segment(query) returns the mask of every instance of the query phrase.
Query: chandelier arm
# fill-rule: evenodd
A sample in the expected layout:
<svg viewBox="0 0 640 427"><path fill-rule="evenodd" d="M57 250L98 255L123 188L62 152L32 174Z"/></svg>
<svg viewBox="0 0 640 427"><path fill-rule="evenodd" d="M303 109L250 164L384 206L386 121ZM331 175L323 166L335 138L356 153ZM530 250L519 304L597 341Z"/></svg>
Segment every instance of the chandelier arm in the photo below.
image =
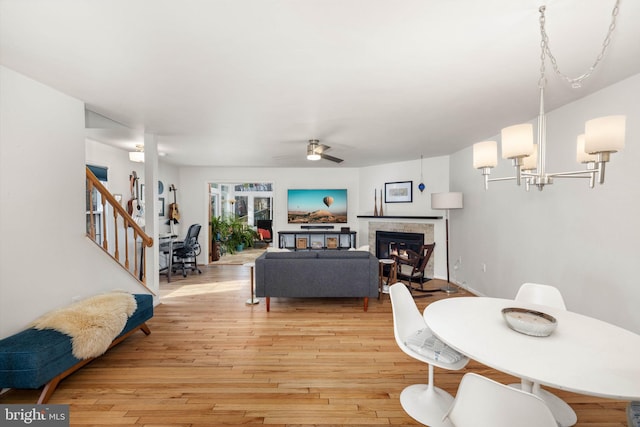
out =
<svg viewBox="0 0 640 427"><path fill-rule="evenodd" d="M596 169L588 171L583 170L579 171L561 172L548 174L548 176L556 178L589 178L597 173L600 170Z"/></svg>
<svg viewBox="0 0 640 427"><path fill-rule="evenodd" d="M515 176L510 176L512 177L508 177L492 178L486 180L489 182L505 181L512 180L517 180L517 177Z"/></svg>

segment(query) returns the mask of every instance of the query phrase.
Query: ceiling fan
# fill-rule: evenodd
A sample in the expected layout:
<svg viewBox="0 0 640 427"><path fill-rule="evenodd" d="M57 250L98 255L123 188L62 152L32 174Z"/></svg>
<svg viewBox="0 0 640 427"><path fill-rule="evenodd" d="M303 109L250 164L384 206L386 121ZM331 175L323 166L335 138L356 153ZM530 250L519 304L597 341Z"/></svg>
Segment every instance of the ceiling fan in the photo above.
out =
<svg viewBox="0 0 640 427"><path fill-rule="evenodd" d="M307 148L307 159L314 161L318 160L323 159L339 163L343 162L343 159L338 158L324 153L332 147L319 143L319 140L313 139L309 141Z"/></svg>

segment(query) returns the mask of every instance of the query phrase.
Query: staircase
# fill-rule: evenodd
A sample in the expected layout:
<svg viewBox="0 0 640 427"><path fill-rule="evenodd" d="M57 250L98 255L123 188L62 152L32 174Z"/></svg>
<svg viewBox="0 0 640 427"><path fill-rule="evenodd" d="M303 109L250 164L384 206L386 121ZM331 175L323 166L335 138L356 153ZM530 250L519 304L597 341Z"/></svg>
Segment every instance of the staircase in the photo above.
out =
<svg viewBox="0 0 640 427"><path fill-rule="evenodd" d="M137 222L138 218L134 218L123 208L118 200L106 189L89 168L86 168L87 220L87 236L107 254L127 271L148 290L153 294L146 284L146 265L144 253L147 248L153 248L153 239L147 235Z"/></svg>

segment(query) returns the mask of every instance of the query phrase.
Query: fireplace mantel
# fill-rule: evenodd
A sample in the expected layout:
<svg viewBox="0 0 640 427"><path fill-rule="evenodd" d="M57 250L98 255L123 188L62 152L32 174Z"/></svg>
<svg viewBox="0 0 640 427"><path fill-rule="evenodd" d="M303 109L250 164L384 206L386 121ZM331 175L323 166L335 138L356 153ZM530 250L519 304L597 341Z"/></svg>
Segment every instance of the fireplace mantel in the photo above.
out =
<svg viewBox="0 0 640 427"><path fill-rule="evenodd" d="M416 219L435 220L439 220L444 218L441 216L394 216L386 215L382 216L366 215L357 215L357 218L378 219Z"/></svg>

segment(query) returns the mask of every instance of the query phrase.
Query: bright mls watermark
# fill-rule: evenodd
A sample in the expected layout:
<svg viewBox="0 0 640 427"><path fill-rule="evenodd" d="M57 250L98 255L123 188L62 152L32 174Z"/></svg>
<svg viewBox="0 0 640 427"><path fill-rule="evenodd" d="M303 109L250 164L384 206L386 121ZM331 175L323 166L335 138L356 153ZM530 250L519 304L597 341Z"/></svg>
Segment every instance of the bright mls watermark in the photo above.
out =
<svg viewBox="0 0 640 427"><path fill-rule="evenodd" d="M69 405L45 405L12 404L8 405L0 405L0 427L11 426L31 426L54 427L70 427L69 416Z"/></svg>

